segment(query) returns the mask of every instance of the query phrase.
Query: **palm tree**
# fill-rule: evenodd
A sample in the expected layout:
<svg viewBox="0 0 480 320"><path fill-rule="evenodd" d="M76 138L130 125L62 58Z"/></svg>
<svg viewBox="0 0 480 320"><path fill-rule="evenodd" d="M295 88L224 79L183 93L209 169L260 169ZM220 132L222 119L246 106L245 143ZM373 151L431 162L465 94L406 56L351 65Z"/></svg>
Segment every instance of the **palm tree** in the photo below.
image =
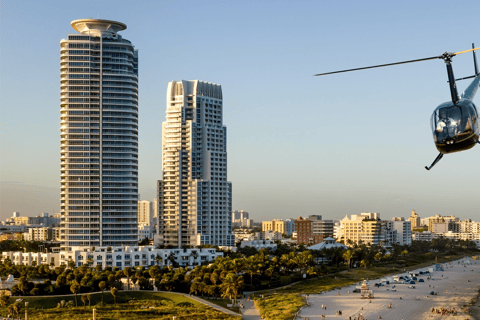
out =
<svg viewBox="0 0 480 320"><path fill-rule="evenodd" d="M80 291L81 288L79 283L76 281L74 281L70 288L71 292L75 294L75 303L76 307L78 306L77 301L77 295Z"/></svg>
<svg viewBox="0 0 480 320"><path fill-rule="evenodd" d="M194 283L193 281L190 287L190 293L194 293L194 295L196 295L199 289L199 283L198 281L194 281Z"/></svg>
<svg viewBox="0 0 480 320"><path fill-rule="evenodd" d="M116 306L116 295L118 291L119 290L115 287L112 287L111 290L111 294L113 295L114 299L114 303Z"/></svg>
<svg viewBox="0 0 480 320"><path fill-rule="evenodd" d="M351 267L351 262L350 264L352 257L353 259L353 251L349 249L350 250L345 251L343 254L343 259L348 261L348 265L350 269Z"/></svg>
<svg viewBox="0 0 480 320"><path fill-rule="evenodd" d="M158 254L157 255L154 260L155 260L156 264L159 265L161 261L162 262L163 261L162 257Z"/></svg>
<svg viewBox="0 0 480 320"><path fill-rule="evenodd" d="M25 277L20 277L18 284L19 291L20 289L25 297L26 293L25 291L28 289L28 282Z"/></svg>
<svg viewBox="0 0 480 320"><path fill-rule="evenodd" d="M255 258L255 256L251 256L246 259L246 268L245 273L249 274L251 279L251 283L249 284L253 285L253 275L257 273L257 262Z"/></svg>
<svg viewBox="0 0 480 320"><path fill-rule="evenodd" d="M243 276L238 276L232 273L229 273L225 278L223 282L220 287L221 287L222 293L222 297L231 299L232 303L236 304L236 300L238 293L242 288L244 284L244 281ZM232 300L232 295L233 297L234 300Z"/></svg>
<svg viewBox="0 0 480 320"><path fill-rule="evenodd" d="M206 290L206 284L203 282L199 282L198 285L198 289L200 292L202 296L203 299L203 295Z"/></svg>
<svg viewBox="0 0 480 320"><path fill-rule="evenodd" d="M129 290L130 282L130 277L131 271L130 267L125 267L123 271L124 275L127 276L127 290Z"/></svg>
<svg viewBox="0 0 480 320"><path fill-rule="evenodd" d="M206 286L206 291L209 297L212 296L214 296L216 291L216 286L214 285L208 285L210 286Z"/></svg>
<svg viewBox="0 0 480 320"><path fill-rule="evenodd" d="M84 305L84 309L86 305L86 302L88 299L86 295L82 295L81 298L82 301Z"/></svg>
<svg viewBox="0 0 480 320"><path fill-rule="evenodd" d="M9 305L7 309L8 314L13 316L15 312L15 303L10 305Z"/></svg>
<svg viewBox="0 0 480 320"><path fill-rule="evenodd" d="M196 250L192 250L190 256L194 257L193 258L193 262L192 265L195 265L196 261L196 260L198 257L198 252Z"/></svg>
<svg viewBox="0 0 480 320"><path fill-rule="evenodd" d="M4 290L2 290L0 296L0 304L3 308L4 306L7 312L7 307L9 302L10 296L11 295L6 294L6 291Z"/></svg>
<svg viewBox="0 0 480 320"><path fill-rule="evenodd" d="M13 312L17 314L17 318L19 318L19 314L21 310L22 306L20 302L15 302L12 306Z"/></svg>
<svg viewBox="0 0 480 320"><path fill-rule="evenodd" d="M219 275L218 273L214 271L214 272L211 273L210 280L214 285L216 285L219 279Z"/></svg>
<svg viewBox="0 0 480 320"><path fill-rule="evenodd" d="M243 259L234 259L231 265L233 272L237 274L238 273L242 270L243 270L245 266L244 261Z"/></svg>
<svg viewBox="0 0 480 320"><path fill-rule="evenodd" d="M104 302L103 295L103 293L106 287L107 286L105 281L101 281L98 286L99 286L99 288L102 292L102 303Z"/></svg>

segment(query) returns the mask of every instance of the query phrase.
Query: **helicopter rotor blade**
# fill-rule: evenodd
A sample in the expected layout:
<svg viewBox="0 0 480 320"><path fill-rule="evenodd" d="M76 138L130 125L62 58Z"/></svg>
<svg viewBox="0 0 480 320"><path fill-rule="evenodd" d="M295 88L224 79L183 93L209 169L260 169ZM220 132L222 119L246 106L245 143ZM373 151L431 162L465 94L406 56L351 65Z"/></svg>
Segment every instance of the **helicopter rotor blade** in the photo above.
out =
<svg viewBox="0 0 480 320"><path fill-rule="evenodd" d="M326 73L316 74L313 76L320 76L334 74L347 72L354 71L369 69L383 67L396 65L403 64L418 62L430 60L439 59L443 59L443 56L436 56L434 57L425 58L421 59L411 60L399 62L386 64L371 66L359 68L351 69L344 70L331 72Z"/></svg>
<svg viewBox="0 0 480 320"><path fill-rule="evenodd" d="M454 55L462 54L465 53L473 51L478 50L480 49L480 47L476 47L478 48L474 48L467 50L463 51L454 53Z"/></svg>

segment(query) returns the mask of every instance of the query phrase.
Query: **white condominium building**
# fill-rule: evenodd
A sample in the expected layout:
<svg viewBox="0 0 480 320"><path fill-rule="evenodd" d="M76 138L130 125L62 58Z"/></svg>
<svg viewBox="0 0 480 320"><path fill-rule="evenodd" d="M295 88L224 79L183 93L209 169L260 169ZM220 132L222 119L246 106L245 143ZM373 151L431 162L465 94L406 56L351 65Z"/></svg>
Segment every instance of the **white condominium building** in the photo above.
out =
<svg viewBox="0 0 480 320"><path fill-rule="evenodd" d="M232 220L238 220L245 219L249 219L249 212L247 212L243 210L234 210L236 211L232 212Z"/></svg>
<svg viewBox="0 0 480 320"><path fill-rule="evenodd" d="M400 245L406 245L410 246L412 243L412 233L411 220L405 221L400 220L400 221L396 220L398 221L392 221L394 230L396 231L396 233L394 242Z"/></svg>
<svg viewBox="0 0 480 320"><path fill-rule="evenodd" d="M192 81L170 81L167 91L167 104L166 119L162 127L162 166L163 180L158 181L158 232L160 244L179 247L187 245L199 245L208 244L224 246L234 246L234 238L231 231L231 203L232 185L227 180L227 139L226 128L223 124L222 90L220 85L196 80Z"/></svg>
<svg viewBox="0 0 480 320"><path fill-rule="evenodd" d="M60 54L61 82L61 218L61 241L63 247L80 246L129 246L138 244L137 227L138 176L138 54L131 42L123 38L118 32L126 29L126 25L119 22L96 19L73 20L71 26L80 33L68 35L68 39L61 40Z"/></svg>

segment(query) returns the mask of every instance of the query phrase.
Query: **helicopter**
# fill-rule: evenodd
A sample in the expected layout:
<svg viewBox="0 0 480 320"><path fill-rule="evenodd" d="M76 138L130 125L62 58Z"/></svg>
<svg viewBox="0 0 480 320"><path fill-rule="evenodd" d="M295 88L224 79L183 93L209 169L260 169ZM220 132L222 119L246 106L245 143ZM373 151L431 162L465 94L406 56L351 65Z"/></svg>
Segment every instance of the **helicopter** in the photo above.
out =
<svg viewBox="0 0 480 320"><path fill-rule="evenodd" d="M316 74L313 76L320 76L368 69L438 59L442 59L446 64L447 73L451 96L451 100L440 104L434 111L431 117L431 127L436 148L440 152L436 158L430 166L425 166L425 169L429 170L442 159L442 155L467 150L473 148L477 143L480 144L480 118L476 107L473 102L474 97L480 84L480 74L478 68L475 51L480 48L472 44L472 49L454 53L446 52L441 55L427 58L392 63L338 71ZM452 58L457 55L461 54L473 51L473 56L475 72L473 76L455 79L452 64ZM474 79L459 98L455 81L469 79L474 77Z"/></svg>

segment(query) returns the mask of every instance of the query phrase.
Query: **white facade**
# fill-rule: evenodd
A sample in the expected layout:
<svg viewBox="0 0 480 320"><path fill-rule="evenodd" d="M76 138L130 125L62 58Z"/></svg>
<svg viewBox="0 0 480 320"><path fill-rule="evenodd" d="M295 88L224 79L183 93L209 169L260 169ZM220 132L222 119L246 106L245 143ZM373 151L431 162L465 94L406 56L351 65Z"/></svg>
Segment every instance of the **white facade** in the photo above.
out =
<svg viewBox="0 0 480 320"><path fill-rule="evenodd" d="M432 226L433 229L432 230L433 233L444 233L449 231L448 228L448 224L447 222L443 222L441 223L433 223Z"/></svg>
<svg viewBox="0 0 480 320"><path fill-rule="evenodd" d="M292 236L293 232L295 232L295 219L286 219L285 222L285 234L288 236Z"/></svg>
<svg viewBox="0 0 480 320"><path fill-rule="evenodd" d="M184 267L199 265L205 262L210 262L218 258L223 256L223 252L216 252L216 250L211 248L193 249L157 249L153 246L137 246L133 247L100 247L93 250L88 247L69 247L69 251L63 251L56 253L33 253L11 252L2 252L1 256L2 262L9 258L15 265L52 264L55 266L68 265L70 261L74 261L77 267L86 264L92 267L100 264L104 270L105 267L117 267L121 269L128 267L136 267L141 266L146 267L157 265L161 267L171 265L175 262Z"/></svg>
<svg viewBox="0 0 480 320"><path fill-rule="evenodd" d="M126 25L119 22L96 19L81 19L72 21L71 26L80 33L70 35L60 42L61 94L60 124L61 128L61 176L61 241L63 247L80 246L105 246L136 245L138 240L137 228L138 174L138 53L130 42L117 33L126 29Z"/></svg>
<svg viewBox="0 0 480 320"><path fill-rule="evenodd" d="M410 220L406 221L398 220L397 221L393 221L393 227L396 232L396 235L395 242L400 245L411 245L412 243L411 221Z"/></svg>
<svg viewBox="0 0 480 320"><path fill-rule="evenodd" d="M236 210L232 212L232 220L249 219L249 213L243 210Z"/></svg>
<svg viewBox="0 0 480 320"><path fill-rule="evenodd" d="M59 253L51 253L53 252L45 253L34 253L30 252L26 253L22 252L2 252L1 255L2 263L7 259L11 260L13 264L18 265L30 265L28 266L43 264L52 265L56 267L60 266Z"/></svg>
<svg viewBox="0 0 480 320"><path fill-rule="evenodd" d="M252 228L254 224L253 219L235 219L237 220L232 220L232 227L239 227L248 228Z"/></svg>
<svg viewBox="0 0 480 320"><path fill-rule="evenodd" d="M271 231L263 231L263 238L261 239L274 240L279 240L283 238L282 235L282 233L277 231L273 231L269 230Z"/></svg>
<svg viewBox="0 0 480 320"><path fill-rule="evenodd" d="M250 241L246 240L242 240L240 246L241 248L248 247L246 246L252 247L258 250L265 248L269 248L273 250L277 249L277 245L274 241L270 240L252 240Z"/></svg>
<svg viewBox="0 0 480 320"><path fill-rule="evenodd" d="M432 241L433 237L433 236L432 232L428 231L423 231L425 232L414 232L412 236L413 240L416 241Z"/></svg>
<svg viewBox="0 0 480 320"><path fill-rule="evenodd" d="M226 128L223 124L223 112L222 91L220 85L201 81L183 81L170 81L167 91L167 104L166 119L162 127L162 164L163 180L158 181L158 208L159 212L158 239L160 244L181 247L187 245L199 245L208 244L224 246L234 246L234 238L232 232L231 205L232 185L227 180L227 141Z"/></svg>
<svg viewBox="0 0 480 320"><path fill-rule="evenodd" d="M155 228L153 225L139 224L138 231L138 240L140 241L146 239L144 238L153 239L154 234L155 232Z"/></svg>

